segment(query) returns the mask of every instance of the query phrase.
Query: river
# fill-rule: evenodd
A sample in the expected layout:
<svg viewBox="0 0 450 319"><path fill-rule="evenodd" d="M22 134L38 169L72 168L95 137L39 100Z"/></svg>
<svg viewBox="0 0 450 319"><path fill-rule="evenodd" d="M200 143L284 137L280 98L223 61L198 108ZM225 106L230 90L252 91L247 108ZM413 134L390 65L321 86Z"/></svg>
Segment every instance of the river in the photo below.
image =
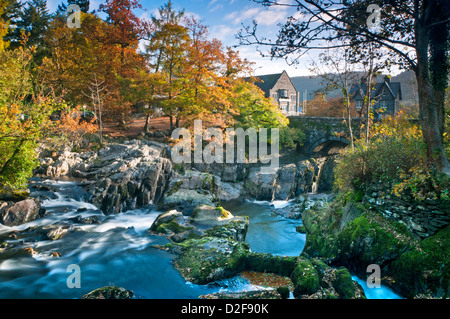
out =
<svg viewBox="0 0 450 319"><path fill-rule="evenodd" d="M208 285L196 285L185 281L171 263L174 257L171 253L155 248L154 245L168 243L167 238L150 234L148 230L160 212L150 209L138 209L115 215L106 216L93 205L87 202L89 195L75 182L71 181L33 180L32 185L40 185L40 189L32 188L32 196L44 198L42 205L46 208L48 213L45 217L23 225L12 227L0 226L0 237L14 230L24 233L34 226L51 225L61 225L71 229L59 240L38 239L30 230L30 236L17 239L15 243L32 248L37 252L33 257L17 257L0 260L0 298L80 298L83 294L103 286L114 285L134 291L136 297L145 299L196 298L201 295L222 291L231 291L252 290L258 288L239 276ZM249 215L249 226L246 240L253 251L270 253L280 255L299 256L305 244L305 235L295 231L295 227L300 224L300 220L288 219L273 213L274 204L266 202L233 201L222 204L235 215ZM401 298L383 285L381 288L365 289L367 298L385 299L390 298ZM69 288L67 284L68 272L67 267L74 264L80 267L81 288ZM84 224L79 221L88 217L98 219L102 223ZM56 251L61 257L51 257ZM275 207L289 203L275 203ZM354 277L364 286L364 281ZM9 240L13 245L15 240Z"/></svg>

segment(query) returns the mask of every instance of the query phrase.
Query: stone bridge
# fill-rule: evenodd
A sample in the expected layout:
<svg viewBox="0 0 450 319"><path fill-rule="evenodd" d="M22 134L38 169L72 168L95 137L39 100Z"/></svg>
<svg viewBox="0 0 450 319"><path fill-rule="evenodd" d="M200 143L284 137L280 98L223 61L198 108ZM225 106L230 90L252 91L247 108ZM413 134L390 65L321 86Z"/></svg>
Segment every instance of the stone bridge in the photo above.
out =
<svg viewBox="0 0 450 319"><path fill-rule="evenodd" d="M328 155L336 154L341 149L351 144L348 138L350 136L347 121L341 118L329 117L317 117L295 116L290 116L289 119L290 122L289 126L302 129L306 136L304 143L300 150L306 155L311 155L315 154ZM353 132L356 130L358 119L352 119Z"/></svg>

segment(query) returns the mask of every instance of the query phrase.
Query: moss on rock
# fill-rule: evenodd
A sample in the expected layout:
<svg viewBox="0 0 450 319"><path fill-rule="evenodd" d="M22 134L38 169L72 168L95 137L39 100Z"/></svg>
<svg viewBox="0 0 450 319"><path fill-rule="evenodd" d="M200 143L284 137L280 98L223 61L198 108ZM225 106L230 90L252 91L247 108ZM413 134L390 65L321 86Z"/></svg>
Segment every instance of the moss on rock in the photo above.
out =
<svg viewBox="0 0 450 319"><path fill-rule="evenodd" d="M181 254L175 259L175 266L186 279L196 284L204 284L221 279L230 277L236 274L243 269L243 259L249 251L249 247L247 243L222 238L212 237L204 237L200 239L193 239L187 240L182 243L183 246Z"/></svg>
<svg viewBox="0 0 450 319"><path fill-rule="evenodd" d="M339 295L340 299L349 299L354 297L355 295L355 288L353 280L352 280L350 272L346 268L342 267L337 270L336 271L335 276L335 280L333 283L333 285L336 291Z"/></svg>
<svg viewBox="0 0 450 319"><path fill-rule="evenodd" d="M371 264L377 264L381 267L401 256L409 246L413 239L404 227L400 223L387 221L383 216L374 212L367 212L352 221L337 237L336 245L339 250L335 260L335 264L344 265L357 273L361 275L365 275L367 270L367 266Z"/></svg>
<svg viewBox="0 0 450 319"><path fill-rule="evenodd" d="M297 299L304 295L314 294L320 287L319 279L319 275L313 264L308 260L300 257L295 268L291 275L291 279L294 285L294 295Z"/></svg>
<svg viewBox="0 0 450 319"><path fill-rule="evenodd" d="M419 294L428 294L434 297L445 298L450 298L450 225L443 229L434 235L425 239L409 249L409 251L405 253L387 267L389 275L394 278L393 287L400 291L407 297L412 298Z"/></svg>
<svg viewBox="0 0 450 319"><path fill-rule="evenodd" d="M245 256L245 269L250 270L261 272L268 272L277 274L283 276L290 276L296 266L297 262L297 258L295 257L273 256L272 254L252 252Z"/></svg>
<svg viewBox="0 0 450 319"><path fill-rule="evenodd" d="M113 286L104 286L106 287L99 288L92 291L82 296L81 299L133 299L135 295L133 291L124 288Z"/></svg>

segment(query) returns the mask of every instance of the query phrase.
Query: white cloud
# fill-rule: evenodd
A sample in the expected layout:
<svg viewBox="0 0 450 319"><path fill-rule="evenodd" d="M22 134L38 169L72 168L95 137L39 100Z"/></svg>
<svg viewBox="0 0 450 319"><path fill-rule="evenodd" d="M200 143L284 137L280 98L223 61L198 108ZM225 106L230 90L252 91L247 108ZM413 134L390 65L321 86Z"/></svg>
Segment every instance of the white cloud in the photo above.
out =
<svg viewBox="0 0 450 319"><path fill-rule="evenodd" d="M219 40L223 43L228 42L229 44L230 40L235 40L234 36L238 31L238 29L231 27L232 26L221 24L223 25L216 25L210 28L209 30L210 38L215 38Z"/></svg>
<svg viewBox="0 0 450 319"><path fill-rule="evenodd" d="M224 18L225 21L230 21L231 23L236 25L248 20L255 20L259 25L266 26L272 26L278 23L286 21L286 19L289 15L289 7L276 7L262 8L258 7L254 8L247 7L241 11L234 11L226 15Z"/></svg>
<svg viewBox="0 0 450 319"><path fill-rule="evenodd" d="M210 9L209 8L209 12L213 12L219 10L219 9L223 9L223 5L221 4L217 4L217 5L213 7Z"/></svg>

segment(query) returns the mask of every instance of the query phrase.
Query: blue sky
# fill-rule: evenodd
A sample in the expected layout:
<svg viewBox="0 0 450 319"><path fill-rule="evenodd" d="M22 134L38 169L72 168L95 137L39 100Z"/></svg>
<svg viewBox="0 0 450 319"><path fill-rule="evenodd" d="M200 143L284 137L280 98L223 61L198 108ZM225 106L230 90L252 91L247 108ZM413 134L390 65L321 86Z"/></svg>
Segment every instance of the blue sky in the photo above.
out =
<svg viewBox="0 0 450 319"><path fill-rule="evenodd" d="M185 10L186 15L193 15L209 27L210 37L219 39L226 46L231 46L239 44L234 35L242 28L242 24L251 25L253 18L258 22L260 34L270 38L275 38L278 29L277 25L285 22L287 17L297 14L295 10L286 7L266 8L249 0L172 0L173 5L176 10ZM255 46L242 46L237 49L242 57L256 63L255 68L255 75L275 73L280 73L285 69L290 76L310 75L309 67L310 63L308 56L301 58L299 66L290 66L283 60L273 60L261 57ZM158 10L167 0L140 0L144 9L135 11L138 17L148 19L153 15L157 14ZM48 0L48 8L53 12L62 0ZM91 0L91 10L96 9L103 0Z"/></svg>

